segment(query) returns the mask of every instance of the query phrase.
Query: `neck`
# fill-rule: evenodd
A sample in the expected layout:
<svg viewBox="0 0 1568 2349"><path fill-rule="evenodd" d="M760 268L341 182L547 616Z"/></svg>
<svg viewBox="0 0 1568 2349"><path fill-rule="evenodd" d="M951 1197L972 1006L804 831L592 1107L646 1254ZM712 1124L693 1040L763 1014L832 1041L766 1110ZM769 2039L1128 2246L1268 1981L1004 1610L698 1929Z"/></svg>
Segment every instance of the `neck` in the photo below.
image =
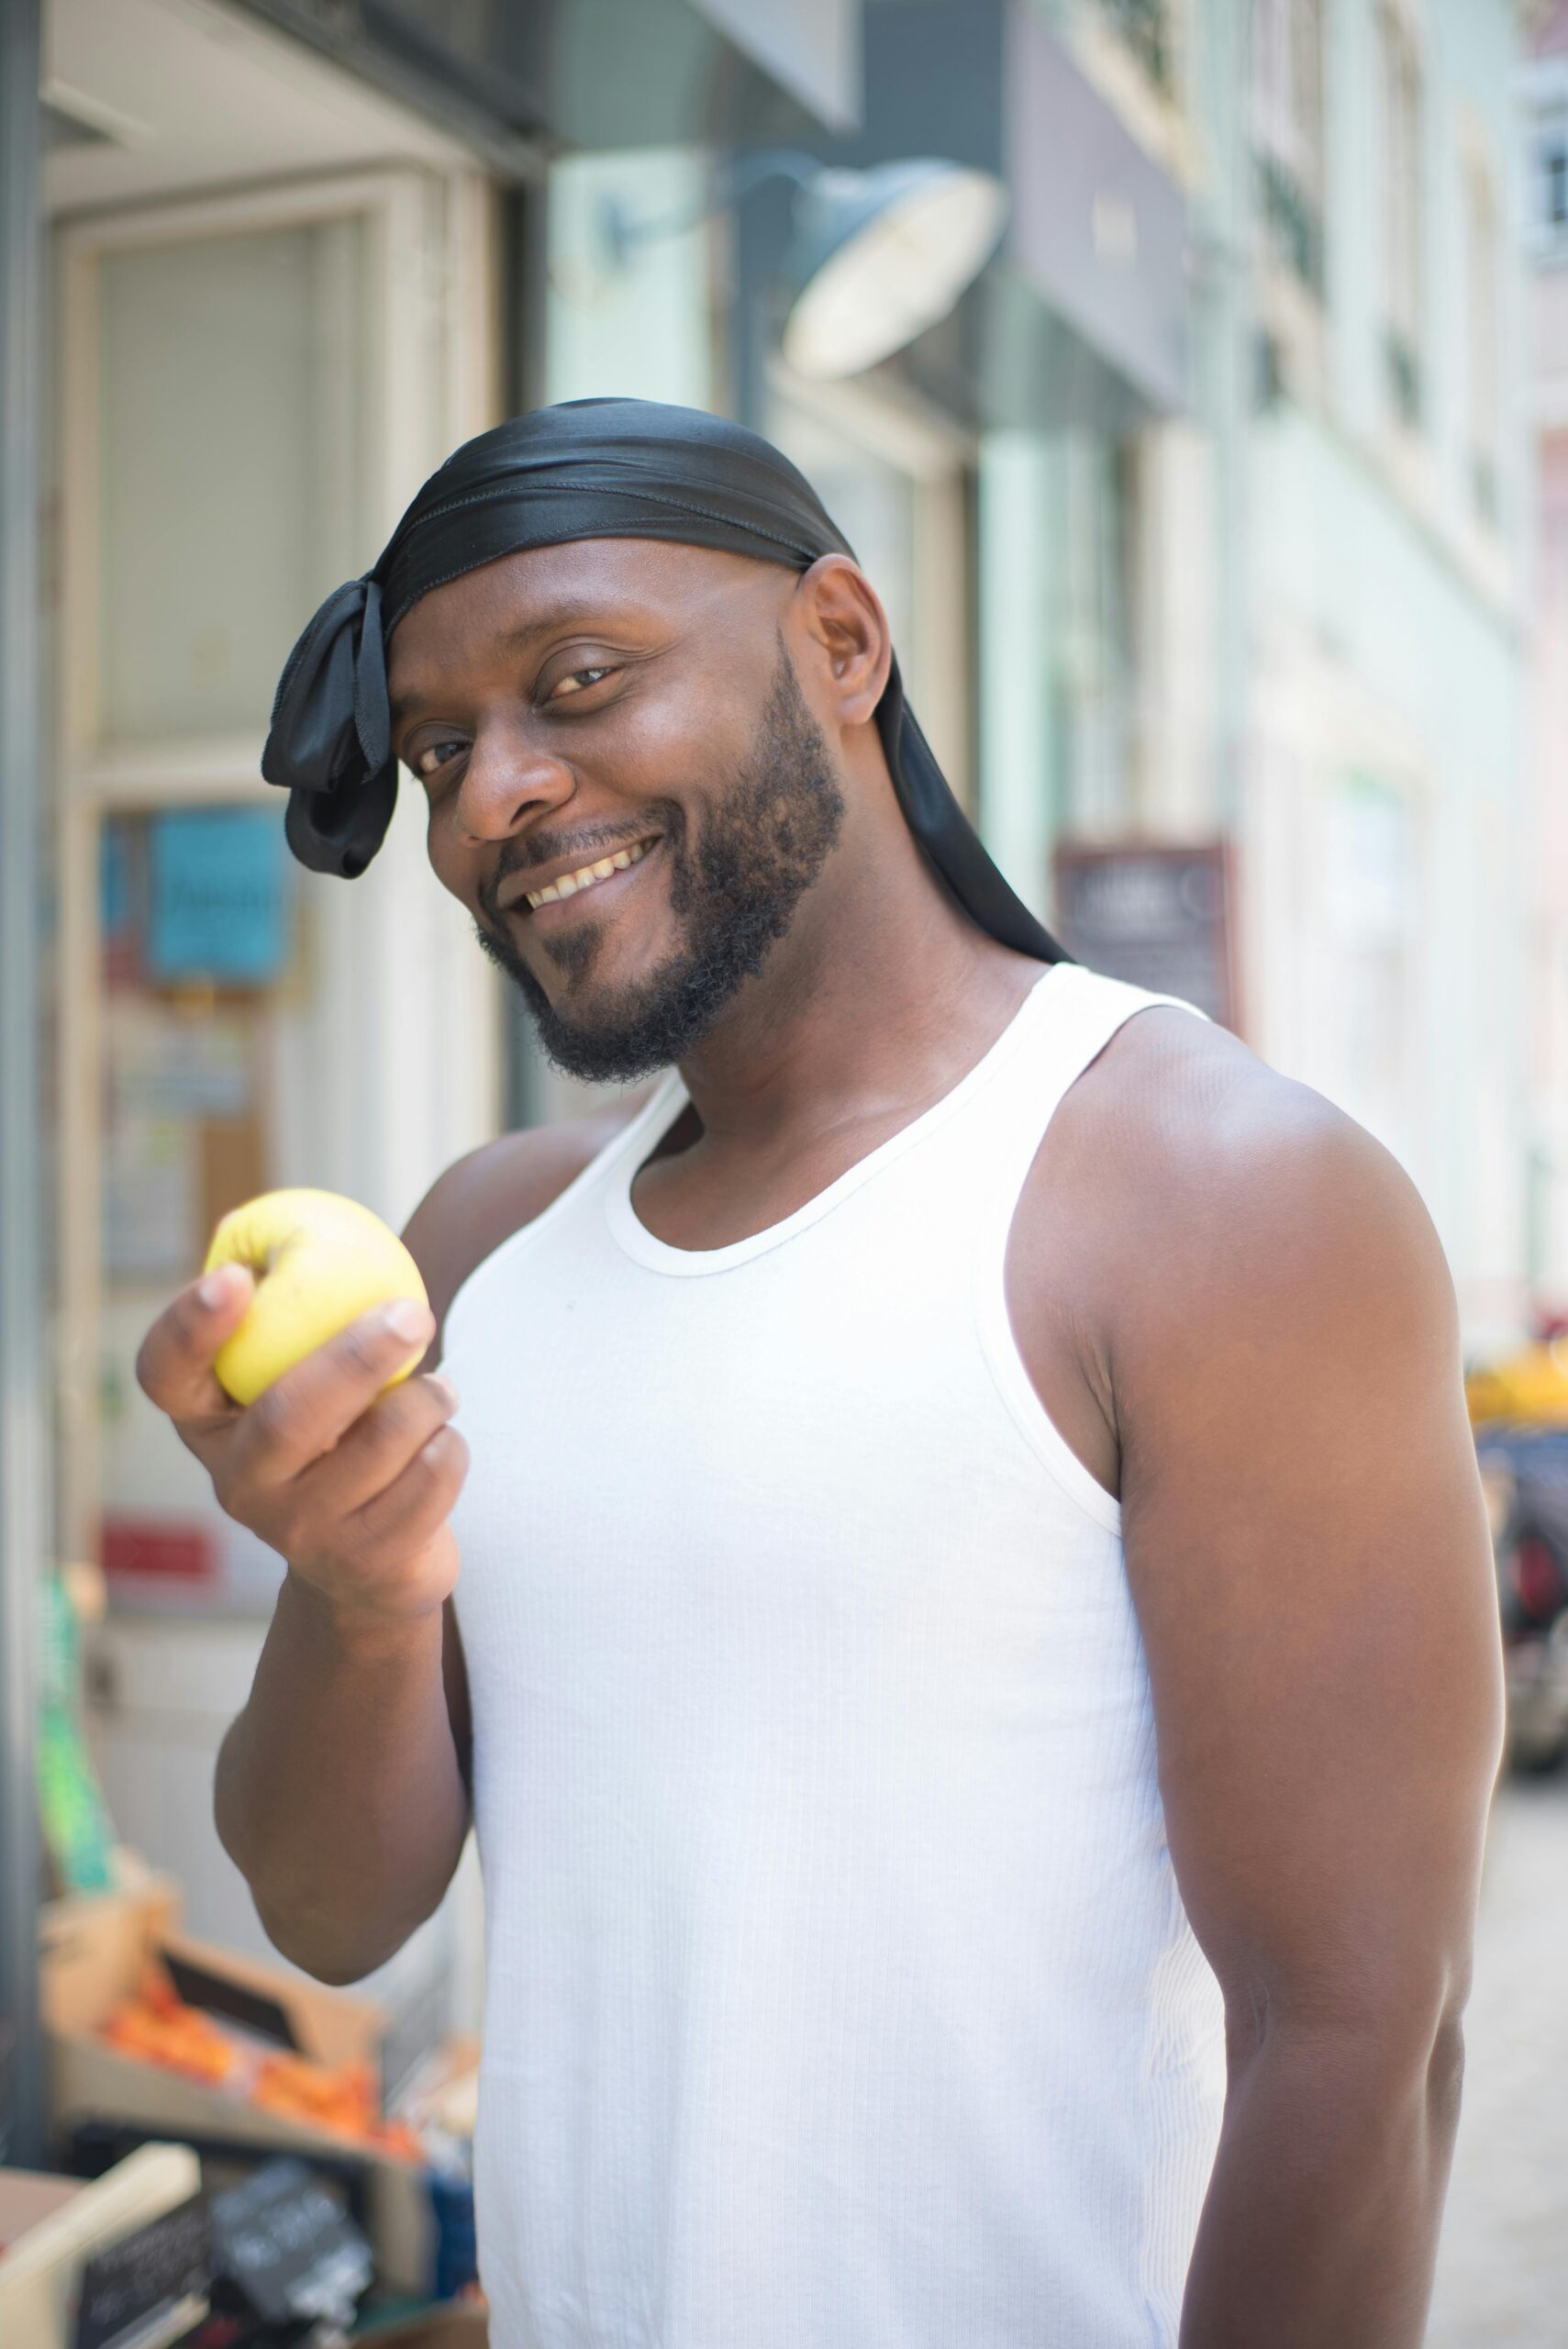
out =
<svg viewBox="0 0 1568 2349"><path fill-rule="evenodd" d="M869 838L847 838L765 965L681 1069L702 1127L705 1149L786 1151L797 1135L817 1140L827 1131L936 1099L973 1066L1016 1010L1043 966L998 944L960 911L932 874L895 805Z"/></svg>

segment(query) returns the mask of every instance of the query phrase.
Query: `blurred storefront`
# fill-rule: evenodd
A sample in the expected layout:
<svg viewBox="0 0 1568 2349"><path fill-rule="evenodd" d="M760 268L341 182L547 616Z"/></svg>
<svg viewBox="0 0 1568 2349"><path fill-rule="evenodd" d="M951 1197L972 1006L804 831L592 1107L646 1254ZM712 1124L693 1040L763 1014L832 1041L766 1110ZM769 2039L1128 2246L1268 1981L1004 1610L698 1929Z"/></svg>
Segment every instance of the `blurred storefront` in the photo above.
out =
<svg viewBox="0 0 1568 2349"><path fill-rule="evenodd" d="M52 525L44 589L52 707L46 779L54 847L52 1132L58 1552L103 1564L110 1599L91 1662L91 1724L119 1837L182 1883L189 1930L258 1953L264 1937L210 1821L216 1746L247 1692L282 1564L216 1508L205 1475L137 1389L134 1354L148 1320L198 1265L215 1219L260 1189L300 1182L348 1192L400 1223L439 1170L527 1106L496 979L429 875L411 794L376 864L350 889L299 873L283 850L280 802L257 772L272 690L288 645L320 596L371 559L414 488L455 443L543 392L553 365L544 261L552 160L638 133L651 143L639 196L653 199L707 150L850 119L859 60L852 0L757 10L674 1L458 12L406 0L339 12L261 0L48 0L42 19L47 306L42 465ZM407 2047L477 2016L477 1907L472 1879L376 1984ZM716 341L706 235L698 305L674 316L683 397L711 398L696 358ZM571 165L557 192L570 219Z"/></svg>

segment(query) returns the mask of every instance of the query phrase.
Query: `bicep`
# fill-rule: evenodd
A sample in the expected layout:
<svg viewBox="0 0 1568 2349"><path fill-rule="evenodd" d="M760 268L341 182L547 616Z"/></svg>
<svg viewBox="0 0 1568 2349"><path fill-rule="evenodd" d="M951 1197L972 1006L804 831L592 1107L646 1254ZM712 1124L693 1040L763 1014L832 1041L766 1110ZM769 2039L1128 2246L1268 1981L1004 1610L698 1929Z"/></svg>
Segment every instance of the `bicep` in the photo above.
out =
<svg viewBox="0 0 1568 2349"><path fill-rule="evenodd" d="M1190 1918L1229 1999L1309 2009L1396 1998L1418 1973L1446 1999L1463 1967L1499 1729L1496 1615L1484 1507L1462 1401L1452 1296L1434 1236L1405 1180L1365 1138L1335 1133L1226 1219L1222 1246L1200 1247L1154 1321L1124 1427L1123 1492L1127 1563L1148 1655L1170 1848ZM1172 1311L1190 1277L1185 1328Z"/></svg>

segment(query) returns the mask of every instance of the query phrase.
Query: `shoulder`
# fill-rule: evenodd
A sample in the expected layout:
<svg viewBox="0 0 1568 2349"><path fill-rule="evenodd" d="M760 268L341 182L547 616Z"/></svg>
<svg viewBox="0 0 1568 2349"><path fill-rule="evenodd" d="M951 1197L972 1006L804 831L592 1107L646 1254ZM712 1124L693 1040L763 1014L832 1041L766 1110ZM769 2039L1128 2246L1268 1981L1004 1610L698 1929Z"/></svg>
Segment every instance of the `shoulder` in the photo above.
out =
<svg viewBox="0 0 1568 2349"><path fill-rule="evenodd" d="M515 1232L541 1216L640 1109L647 1096L641 1094L583 1119L510 1133L463 1156L439 1176L410 1218L403 1236L423 1275L439 1326L458 1289L478 1265Z"/></svg>
<svg viewBox="0 0 1568 2349"><path fill-rule="evenodd" d="M1154 1369L1246 1352L1267 1333L1333 1351L1360 1344L1374 1329L1381 1350L1396 1333L1451 1350L1457 1376L1457 1320L1449 1273L1429 1216L1409 1177L1379 1141L1311 1088L1278 1074L1229 1033L1173 1009L1153 1008L1129 1020L1065 1098L1030 1183L1037 1210L1044 1189L1082 1203L1088 1272L1096 1284L1097 1321L1130 1376L1141 1362Z"/></svg>

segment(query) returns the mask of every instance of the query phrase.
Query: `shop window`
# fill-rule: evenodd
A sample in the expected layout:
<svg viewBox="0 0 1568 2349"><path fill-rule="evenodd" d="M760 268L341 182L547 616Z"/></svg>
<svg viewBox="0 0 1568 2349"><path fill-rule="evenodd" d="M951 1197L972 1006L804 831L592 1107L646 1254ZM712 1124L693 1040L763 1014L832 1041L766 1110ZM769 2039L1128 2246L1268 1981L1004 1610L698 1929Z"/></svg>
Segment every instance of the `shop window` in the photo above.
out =
<svg viewBox="0 0 1568 2349"><path fill-rule="evenodd" d="M1388 407L1399 429L1413 432L1422 425L1425 405L1421 348L1423 303L1421 257L1423 175L1421 156L1423 108L1420 67L1414 34L1400 11L1390 6L1379 18L1381 122L1384 372Z"/></svg>
<svg viewBox="0 0 1568 2349"><path fill-rule="evenodd" d="M1381 775L1353 772L1330 790L1324 811L1322 930L1327 951L1313 1007L1321 1056L1313 1081L1400 1157L1407 1159L1413 1144L1413 1090L1419 1060L1419 1037L1414 1000L1419 933L1420 873L1417 831L1407 793Z"/></svg>
<svg viewBox="0 0 1568 2349"><path fill-rule="evenodd" d="M1174 45L1169 0L1095 0L1099 12L1158 90L1169 95L1174 88Z"/></svg>
<svg viewBox="0 0 1568 2349"><path fill-rule="evenodd" d="M61 1319L72 1375L61 1383L61 1485L68 1553L100 1553L125 1592L172 1575L195 1604L249 1605L275 1580L278 1563L216 1508L206 1477L136 1387L135 1352L154 1312L197 1267L217 1219L261 1189L301 1181L344 1191L398 1221L439 1167L493 1128L495 981L473 952L469 926L429 881L417 806L408 794L373 870L351 888L297 870L286 855L282 795L261 784L257 767L277 677L304 617L382 540L410 489L457 438L486 422L490 314L479 299L488 212L468 180L393 171L208 195L71 221L60 234L59 897Z"/></svg>
<svg viewBox="0 0 1568 2349"><path fill-rule="evenodd" d="M103 944L102 1235L104 1273L110 1291L150 1286L155 1295L189 1277L218 1218L268 1186L273 1177L267 1143L272 1031L278 997L295 955L296 882L279 826L270 807L180 807L111 817L100 831L100 929Z"/></svg>
<svg viewBox="0 0 1568 2349"><path fill-rule="evenodd" d="M1070 830L1086 840L1116 838L1134 828L1137 818L1134 745L1139 659L1132 618L1136 608L1137 467L1132 444L1106 436L1076 431L1062 440L1062 533L1056 554L1059 584L1054 632L1065 807Z"/></svg>
<svg viewBox="0 0 1568 2349"><path fill-rule="evenodd" d="M1568 110L1556 110L1549 117L1538 135L1531 195L1532 223L1539 250L1550 253L1568 248Z"/></svg>
<svg viewBox="0 0 1568 2349"><path fill-rule="evenodd" d="M1253 36L1254 129L1257 162L1259 214L1273 254L1310 292L1320 297L1324 289L1324 0L1257 0Z"/></svg>
<svg viewBox="0 0 1568 2349"><path fill-rule="evenodd" d="M1480 521L1494 527L1499 518L1498 455L1501 436L1499 353L1501 333L1498 204L1496 182L1484 153L1471 155L1465 171L1467 335L1467 386L1472 504Z"/></svg>
<svg viewBox="0 0 1568 2349"><path fill-rule="evenodd" d="M96 692L91 733L105 751L195 739L255 739L264 726L279 669L305 613L353 566L370 452L355 415L363 372L364 222L356 216L123 246L103 252L96 270Z"/></svg>

